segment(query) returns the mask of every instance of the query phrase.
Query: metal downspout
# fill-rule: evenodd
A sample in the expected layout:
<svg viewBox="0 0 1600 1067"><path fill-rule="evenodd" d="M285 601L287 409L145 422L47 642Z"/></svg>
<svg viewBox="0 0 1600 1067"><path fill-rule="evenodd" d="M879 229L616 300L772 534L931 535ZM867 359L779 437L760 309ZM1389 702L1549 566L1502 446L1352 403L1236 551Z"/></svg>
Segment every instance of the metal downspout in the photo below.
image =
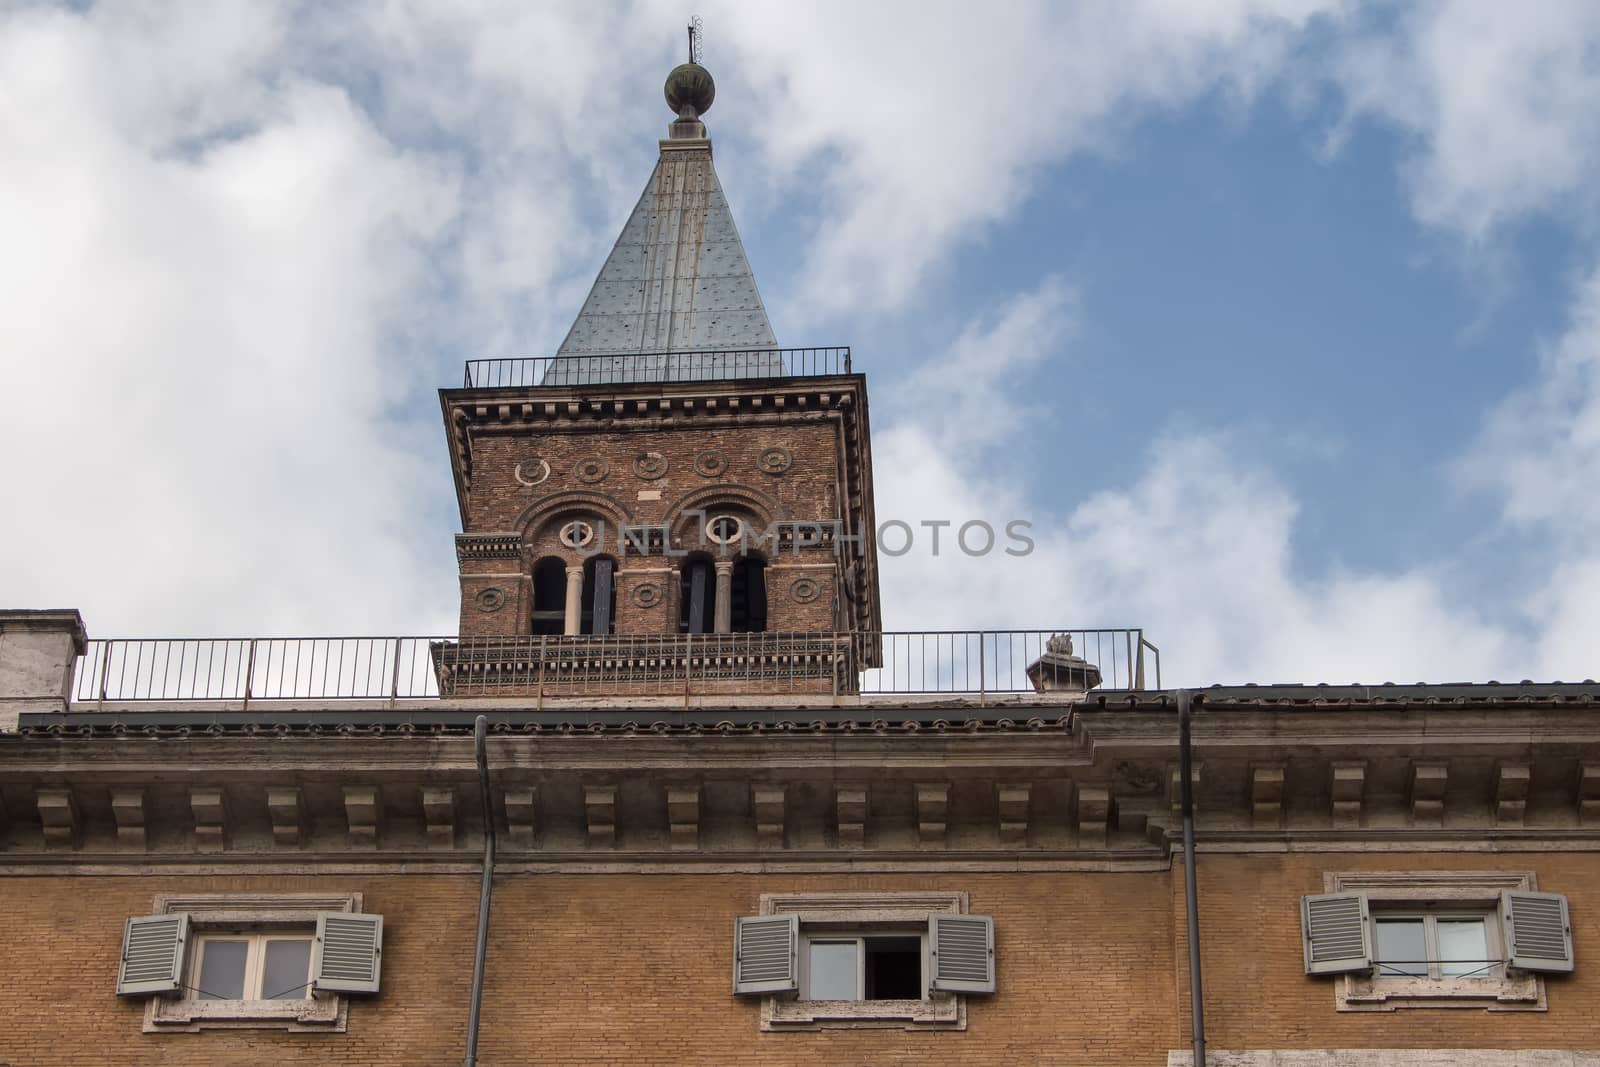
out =
<svg viewBox="0 0 1600 1067"><path fill-rule="evenodd" d="M476 1067L478 1036L495 857L496 833L492 805L486 746L487 718L480 713L474 721L474 748L480 783L484 831L484 847L476 943L473 969L465 1067Z"/></svg>
<svg viewBox="0 0 1600 1067"><path fill-rule="evenodd" d="M1191 1014L1191 1030L1193 1041L1193 1062L1196 1067L1204 1067L1206 1060L1198 911L1192 774L1191 717L1193 694L1189 689L1177 692L1180 738L1180 785Z"/></svg>

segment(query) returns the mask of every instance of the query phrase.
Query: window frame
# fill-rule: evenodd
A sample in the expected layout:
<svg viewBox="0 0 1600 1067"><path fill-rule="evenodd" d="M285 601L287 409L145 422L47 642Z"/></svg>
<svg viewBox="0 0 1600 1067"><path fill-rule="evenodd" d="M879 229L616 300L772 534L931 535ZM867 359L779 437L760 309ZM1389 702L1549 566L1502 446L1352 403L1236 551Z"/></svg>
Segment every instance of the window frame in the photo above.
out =
<svg viewBox="0 0 1600 1067"><path fill-rule="evenodd" d="M933 989L928 928L931 915L968 915L968 895L964 892L922 893L860 893L761 894L760 916L797 915L800 929L797 971L801 994L766 994L761 997L761 1031L807 1031L842 1028L856 1029L897 1028L909 1030L966 1030L966 994ZM803 996L809 985L809 946L812 936L819 940L864 940L871 937L910 937L915 933L921 942L922 999L864 1000L810 1000ZM864 993L865 952L858 954L858 988Z"/></svg>
<svg viewBox="0 0 1600 1067"><path fill-rule="evenodd" d="M1499 912L1500 893L1506 890L1538 891L1533 872L1458 871L1332 872L1324 875L1325 893L1364 893L1369 905L1368 923L1374 963L1372 969L1338 975L1332 984L1338 1011L1388 1011L1426 1008L1501 1011L1547 1011L1544 975L1506 970L1506 940ZM1498 954L1501 961L1490 975L1474 977L1438 975L1437 952L1430 948L1429 975L1380 975L1376 929L1381 918L1419 916L1425 920L1425 945L1437 944L1426 932L1441 918L1467 917L1484 919L1490 955Z"/></svg>
<svg viewBox="0 0 1600 1067"><path fill-rule="evenodd" d="M188 913L191 920L190 943L185 946L184 990L180 997L149 997L145 1010L143 1033L192 1033L212 1029L274 1029L308 1033L343 1033L347 1031L349 995L308 989L305 997L293 999L204 999L196 991L202 947L207 940L256 938L263 940L291 935L314 939L319 912L362 913L362 894L343 895L273 894L160 895L155 898L152 914ZM247 960L246 993L251 991L250 968L264 966L265 950Z"/></svg>
<svg viewBox="0 0 1600 1067"><path fill-rule="evenodd" d="M310 969L315 936L315 922L308 926L273 926L262 929L225 929L218 927L207 928L191 939L187 974L193 976L195 999L235 999L209 997L200 982L206 946L212 943L245 941L246 953L241 1001L269 1000L295 1001L312 999ZM263 995L268 944L275 941L297 941L306 944L306 982L300 988L300 996L267 997Z"/></svg>
<svg viewBox="0 0 1600 1067"><path fill-rule="evenodd" d="M799 1000L816 1001L821 999L808 996L811 976L809 947L815 943L854 943L856 947L856 988L859 996L839 1003L893 1003L914 998L878 998L869 1001L866 996L867 942L871 940L888 939L916 940L918 944L920 996L915 1001L927 1001L930 991L930 962L927 923L920 927L910 924L900 927L863 927L849 926L833 929L824 924L806 924L801 925L798 973Z"/></svg>

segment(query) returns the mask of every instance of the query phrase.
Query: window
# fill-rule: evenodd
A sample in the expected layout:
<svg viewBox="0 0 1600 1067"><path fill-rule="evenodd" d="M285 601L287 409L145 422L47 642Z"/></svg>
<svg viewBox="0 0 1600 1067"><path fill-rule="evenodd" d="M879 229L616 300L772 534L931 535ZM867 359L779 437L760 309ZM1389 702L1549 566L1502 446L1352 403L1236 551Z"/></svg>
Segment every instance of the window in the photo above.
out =
<svg viewBox="0 0 1600 1067"><path fill-rule="evenodd" d="M276 1028L297 1031L344 1032L348 1015L347 994L378 992L381 955L382 917L360 912L360 897L289 896L263 897L221 896L156 898L156 914L127 920L117 994L149 998L144 1025L145 1032L190 1032L212 1028Z"/></svg>
<svg viewBox="0 0 1600 1067"><path fill-rule="evenodd" d="M702 557L694 557L685 562L681 571L680 606L680 632L692 634L702 634L712 631L714 620L714 602L715 590L711 561Z"/></svg>
<svg viewBox="0 0 1600 1067"><path fill-rule="evenodd" d="M732 571L730 597L730 628L732 632L765 632L767 628L767 597L765 577L765 560L754 556L745 556L735 561Z"/></svg>
<svg viewBox="0 0 1600 1067"><path fill-rule="evenodd" d="M803 935L802 970L799 996L806 1000L862 1001L867 1000L920 1000L926 996L925 957L925 933L871 932L853 936L809 930Z"/></svg>
<svg viewBox="0 0 1600 1067"><path fill-rule="evenodd" d="M1302 898L1306 973L1336 976L1336 1003L1339 1010L1392 1010L1419 1007L1475 1007L1493 1010L1545 1010L1544 974L1571 972L1574 963L1565 896L1536 892L1532 874L1487 872L1358 873L1329 875L1324 880L1329 893Z"/></svg>
<svg viewBox="0 0 1600 1067"><path fill-rule="evenodd" d="M735 993L762 996L762 1029L770 1030L892 1026L910 1029L965 1029L965 995L995 991L993 925L989 917L966 915L966 894L879 894L763 895L760 915L740 919L736 924Z"/></svg>
<svg viewBox="0 0 1600 1067"><path fill-rule="evenodd" d="M201 1000L303 1000L311 997L309 974L314 930L308 927L302 930L276 933L216 933L203 935L197 939L192 973L197 974L192 993Z"/></svg>
<svg viewBox="0 0 1600 1067"><path fill-rule="evenodd" d="M531 632L535 635L561 635L564 631L565 610L566 564L561 558L547 557L540 560L534 568L533 579L533 607Z"/></svg>

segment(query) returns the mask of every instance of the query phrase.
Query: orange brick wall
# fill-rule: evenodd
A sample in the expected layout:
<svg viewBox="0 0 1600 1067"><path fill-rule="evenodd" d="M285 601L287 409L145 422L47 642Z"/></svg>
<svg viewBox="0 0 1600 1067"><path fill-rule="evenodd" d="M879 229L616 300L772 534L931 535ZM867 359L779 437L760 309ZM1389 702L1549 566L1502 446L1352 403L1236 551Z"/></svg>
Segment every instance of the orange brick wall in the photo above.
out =
<svg viewBox="0 0 1600 1067"><path fill-rule="evenodd" d="M497 880L480 1055L485 1065L639 1063L1043 1063L1157 1065L1188 1041L1181 877L1174 873L867 875L708 874L507 875ZM8 878L4 883L3 965L11 980L9 1010L0 1020L0 1062L34 1065L333 1063L449 1064L463 1055L478 884L476 875L365 875L306 877L196 877L155 874L142 877ZM1600 1048L1600 899L1592 856L1366 856L1320 854L1288 856L1201 856L1201 887L1209 1038L1216 1049L1440 1046ZM1548 981L1549 1013L1488 1013L1477 1010L1336 1013L1331 981L1302 975L1297 898L1320 889L1324 870L1476 868L1537 871L1541 888L1570 894L1580 963L1575 977ZM354 1000L344 1036L253 1031L143 1035L141 1004L113 996L123 917L147 913L156 893L246 892L362 892L368 909L385 915L384 989L377 998ZM761 1034L758 1001L730 995L733 918L756 912L761 892L963 890L974 912L995 916L999 993L970 999L967 1032L843 1031Z"/></svg>
<svg viewBox="0 0 1600 1067"><path fill-rule="evenodd" d="M1591 854L1442 854L1408 855L1319 853L1242 856L1201 855L1198 867L1208 1044L1215 1049L1292 1048L1446 1047L1600 1049L1600 906L1599 861ZM1304 976L1299 897L1322 892L1324 871L1534 871L1541 891L1567 893L1572 915L1577 965L1574 975L1547 977L1548 1012L1489 1012L1479 1009L1400 1010L1391 1012L1336 1012L1332 979ZM1188 990L1181 870L1174 872L1173 913L1176 920L1181 996L1187 1006ZM1181 1041L1189 1041L1186 1014Z"/></svg>

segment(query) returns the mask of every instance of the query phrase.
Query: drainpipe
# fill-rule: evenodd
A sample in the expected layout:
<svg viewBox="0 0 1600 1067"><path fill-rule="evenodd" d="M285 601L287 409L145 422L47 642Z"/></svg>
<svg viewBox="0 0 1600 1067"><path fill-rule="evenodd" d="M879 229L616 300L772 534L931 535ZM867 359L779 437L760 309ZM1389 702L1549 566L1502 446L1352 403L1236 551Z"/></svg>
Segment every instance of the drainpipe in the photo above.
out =
<svg viewBox="0 0 1600 1067"><path fill-rule="evenodd" d="M1193 1041L1193 1062L1196 1067L1204 1067L1206 1060L1198 912L1192 771L1191 718L1193 695L1191 690L1181 690L1176 693L1179 720L1180 742L1180 785L1191 1011L1191 1030Z"/></svg>
<svg viewBox="0 0 1600 1067"><path fill-rule="evenodd" d="M487 718L481 714L476 717L474 725L474 751L480 782L484 830L484 846L476 944L473 968L466 1051L464 1067L476 1067L478 1036L495 857L496 835L491 796L486 744Z"/></svg>

